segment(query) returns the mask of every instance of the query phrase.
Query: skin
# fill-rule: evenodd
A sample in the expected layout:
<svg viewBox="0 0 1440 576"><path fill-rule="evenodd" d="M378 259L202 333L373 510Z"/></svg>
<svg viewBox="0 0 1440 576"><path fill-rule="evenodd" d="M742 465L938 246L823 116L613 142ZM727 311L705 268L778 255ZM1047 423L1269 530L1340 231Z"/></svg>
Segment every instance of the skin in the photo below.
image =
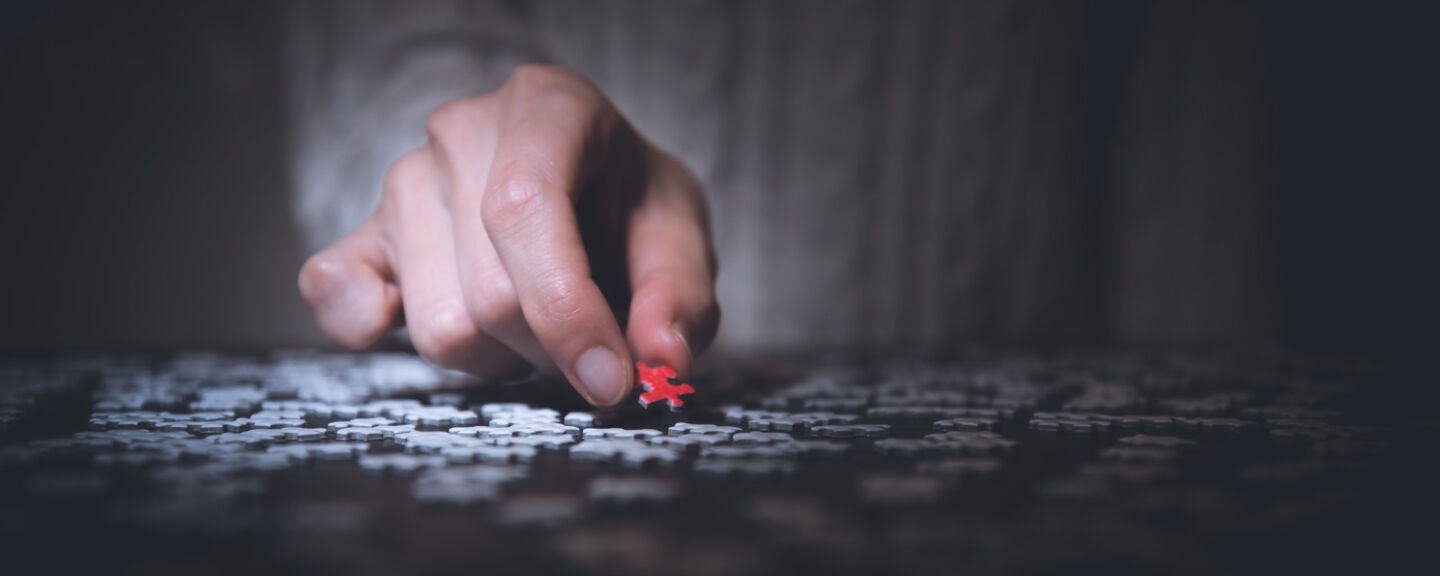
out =
<svg viewBox="0 0 1440 576"><path fill-rule="evenodd" d="M715 263L704 196L698 180L681 162L644 140L593 84L573 71L533 64L517 68L499 91L439 106L427 120L429 143L396 161L387 172L381 204L367 222L305 262L298 283L321 329L336 342L355 349L368 348L398 323L405 322L417 351L431 363L485 377L515 376L533 368L566 378L587 401L600 407L617 404L629 395L634 383L634 360L666 364L685 377L693 359L712 341L721 315L714 295Z"/></svg>

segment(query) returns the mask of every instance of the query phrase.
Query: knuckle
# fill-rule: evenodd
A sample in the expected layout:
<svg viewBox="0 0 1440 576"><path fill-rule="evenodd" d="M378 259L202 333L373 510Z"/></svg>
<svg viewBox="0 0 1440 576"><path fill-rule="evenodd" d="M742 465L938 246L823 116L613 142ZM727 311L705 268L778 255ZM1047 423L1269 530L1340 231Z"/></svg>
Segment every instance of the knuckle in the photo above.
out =
<svg viewBox="0 0 1440 576"><path fill-rule="evenodd" d="M596 109L606 101L599 89L585 76L577 72L559 67L537 64L529 64L516 67L507 81L507 87L520 101L539 103L549 106L557 106L576 107L580 109Z"/></svg>
<svg viewBox="0 0 1440 576"><path fill-rule="evenodd" d="M580 317L584 310L584 299L579 283L559 278L554 278L542 282L537 286L536 298L538 317L531 320L543 327L553 329L563 326Z"/></svg>
<svg viewBox="0 0 1440 576"><path fill-rule="evenodd" d="M556 75L556 67L534 63L520 65L514 68L506 82L507 87L518 89L530 89L542 84L550 82L552 77Z"/></svg>
<svg viewBox="0 0 1440 576"><path fill-rule="evenodd" d="M457 306L446 306L411 325L411 339L417 351L427 360L436 365L453 368L460 367L478 341L479 333L466 311Z"/></svg>
<svg viewBox="0 0 1440 576"><path fill-rule="evenodd" d="M522 225L541 211L545 202L544 187L545 179L532 171L507 166L501 168L496 183L486 190L481 207L482 220L488 230L500 232L513 227Z"/></svg>
<svg viewBox="0 0 1440 576"><path fill-rule="evenodd" d="M383 183L383 191L386 197L393 198L408 194L412 194L425 189L433 176L434 167L426 151L422 148L408 153L398 159L390 166L385 175Z"/></svg>
<svg viewBox="0 0 1440 576"><path fill-rule="evenodd" d="M507 84L519 89L548 89L571 84L588 84L589 82L584 76L572 70L557 66L533 63L517 66L507 80Z"/></svg>
<svg viewBox="0 0 1440 576"><path fill-rule="evenodd" d="M427 118L426 123L427 134L433 141L444 142L468 130L484 112L484 100L480 98L468 98L448 102L435 108Z"/></svg>

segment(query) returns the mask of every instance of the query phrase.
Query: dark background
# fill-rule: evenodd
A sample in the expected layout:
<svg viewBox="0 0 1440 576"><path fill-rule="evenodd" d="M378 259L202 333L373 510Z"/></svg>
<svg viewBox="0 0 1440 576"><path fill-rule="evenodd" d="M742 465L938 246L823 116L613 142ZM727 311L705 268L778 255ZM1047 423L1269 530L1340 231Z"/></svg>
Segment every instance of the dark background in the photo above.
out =
<svg viewBox="0 0 1440 576"><path fill-rule="evenodd" d="M243 348L313 344L319 339L293 283L304 256L288 212L281 4L274 2L22 2L5 7L0 64L4 79L5 193L0 215L0 245L10 254L0 286L0 353L26 353L84 349L155 350L200 346ZM1262 4L1265 66L1274 180L1271 232L1278 250L1282 345L1303 351L1387 357L1422 354L1429 343L1434 237L1428 202L1437 190L1433 164L1434 47L1426 14L1406 3L1272 2ZM1098 4L1096 50L1127 60L1145 1ZM1102 104L1089 110L1097 123L1116 113ZM1095 71L1123 81L1124 65Z"/></svg>

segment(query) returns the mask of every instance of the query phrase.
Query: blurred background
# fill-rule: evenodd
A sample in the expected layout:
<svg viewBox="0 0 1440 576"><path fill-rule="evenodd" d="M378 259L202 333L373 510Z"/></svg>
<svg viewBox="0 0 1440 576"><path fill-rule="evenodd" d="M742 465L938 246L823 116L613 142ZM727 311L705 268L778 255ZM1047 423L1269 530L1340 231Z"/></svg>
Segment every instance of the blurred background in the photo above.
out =
<svg viewBox="0 0 1440 576"><path fill-rule="evenodd" d="M1073 348L1171 346L1393 356L1416 353L1429 343L1434 237L1427 200L1435 193L1430 22L1410 4L1343 2L881 2L450 1L401 2L11 2L3 9L4 197L0 215L0 246L11 255L0 286L0 353L38 353L85 349L155 351L197 347L240 349L324 345L294 285L303 258L358 224L372 209L387 164L424 140L424 117L438 103L495 89L518 63L537 61L572 67L591 76L646 135L686 160L706 182L713 209L724 319L719 346L730 349L953 350L975 345Z"/></svg>

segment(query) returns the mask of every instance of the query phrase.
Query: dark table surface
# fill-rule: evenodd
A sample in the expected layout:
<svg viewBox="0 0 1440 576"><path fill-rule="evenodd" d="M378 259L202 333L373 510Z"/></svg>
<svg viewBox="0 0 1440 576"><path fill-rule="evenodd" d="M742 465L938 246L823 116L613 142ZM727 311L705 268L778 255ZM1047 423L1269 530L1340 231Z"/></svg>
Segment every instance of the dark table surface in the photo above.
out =
<svg viewBox="0 0 1440 576"><path fill-rule="evenodd" d="M435 371L406 355L280 352L248 356L191 353L164 357L84 356L9 359L0 364L0 536L9 573L60 572L222 574L268 572L437 573L487 571L672 574L1057 572L1166 573L1389 571L1418 559L1434 534L1437 420L1429 406L1396 382L1414 376L1375 364L1276 358L1150 355L1058 356L989 355L942 361L831 356L709 359L690 382L698 390L679 413L630 403L618 410L588 412L566 385L547 381L479 382ZM683 422L714 425L710 439L687 441ZM642 431L637 439L602 439L606 427ZM389 424L371 440L344 429Z"/></svg>

